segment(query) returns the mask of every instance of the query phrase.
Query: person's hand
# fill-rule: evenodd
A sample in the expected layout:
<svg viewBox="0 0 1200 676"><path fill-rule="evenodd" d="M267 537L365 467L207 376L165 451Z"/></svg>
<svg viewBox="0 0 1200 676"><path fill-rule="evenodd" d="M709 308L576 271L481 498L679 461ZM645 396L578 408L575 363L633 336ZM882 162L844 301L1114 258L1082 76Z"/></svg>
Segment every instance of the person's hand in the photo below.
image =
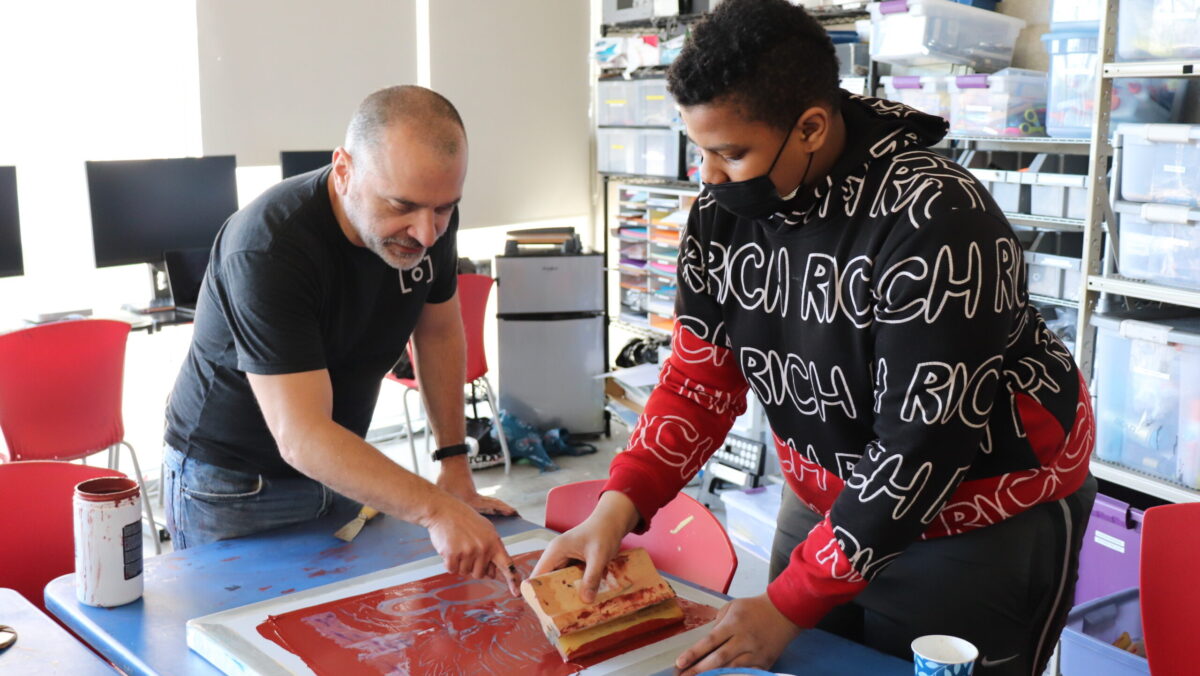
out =
<svg viewBox="0 0 1200 676"><path fill-rule="evenodd" d="M769 670L790 642L803 631L778 611L765 593L758 596L733 600L721 609L709 634L680 655L675 664L679 676L693 676L707 670L725 667L755 667Z"/></svg>
<svg viewBox="0 0 1200 676"><path fill-rule="evenodd" d="M445 495L433 509L426 525L434 548L443 559L448 572L476 579L492 578L505 582L513 596L519 595L519 581L517 571L493 525L470 505L450 495Z"/></svg>
<svg viewBox="0 0 1200 676"><path fill-rule="evenodd" d="M553 539L541 556L531 573L532 577L553 571L575 561L584 562L584 571L579 589L581 600L586 603L593 602L608 564L618 553L622 534L616 533L605 524L589 519Z"/></svg>
<svg viewBox="0 0 1200 676"><path fill-rule="evenodd" d="M629 498L615 491L608 491L602 495L596 507L586 520L551 541L533 569L531 577L550 572L574 561L583 561L584 571L579 588L581 600L586 603L593 602L608 564L618 553L621 540L638 522L637 512Z"/></svg>
<svg viewBox="0 0 1200 676"><path fill-rule="evenodd" d="M479 494L476 489L471 471L464 457L461 456L444 460L436 483L439 488L462 501L481 514L490 515L513 516L517 515L517 510L501 500Z"/></svg>

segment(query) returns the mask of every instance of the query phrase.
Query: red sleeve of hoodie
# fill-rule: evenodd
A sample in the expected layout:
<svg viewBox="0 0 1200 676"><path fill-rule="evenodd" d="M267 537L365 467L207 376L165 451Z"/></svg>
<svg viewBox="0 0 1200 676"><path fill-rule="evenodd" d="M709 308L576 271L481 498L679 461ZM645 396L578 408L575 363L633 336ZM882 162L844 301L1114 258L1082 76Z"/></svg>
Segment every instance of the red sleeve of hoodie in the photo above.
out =
<svg viewBox="0 0 1200 676"><path fill-rule="evenodd" d="M729 349L703 340L696 332L707 335L708 331L693 318L683 317L676 323L672 338L672 353L663 365L659 381L630 437L627 449L615 458L610 467L610 478L603 490L619 490L633 501L642 519L636 532L644 532L654 514L672 499L723 443L734 420L744 412L747 385Z"/></svg>

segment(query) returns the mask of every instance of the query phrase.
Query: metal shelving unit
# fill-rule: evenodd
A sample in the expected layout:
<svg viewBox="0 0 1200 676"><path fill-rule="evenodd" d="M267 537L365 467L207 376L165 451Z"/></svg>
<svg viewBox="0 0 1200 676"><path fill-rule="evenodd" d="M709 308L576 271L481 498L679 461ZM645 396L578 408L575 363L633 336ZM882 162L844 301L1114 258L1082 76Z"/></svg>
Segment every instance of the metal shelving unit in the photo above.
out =
<svg viewBox="0 0 1200 676"><path fill-rule="evenodd" d="M1090 467L1093 474L1098 478L1165 500L1176 503L1189 502L1200 502L1200 491L1196 491L1168 482L1098 459L1092 459Z"/></svg>
<svg viewBox="0 0 1200 676"><path fill-rule="evenodd" d="M1084 244L1080 296L1076 359L1090 383L1093 367L1095 332L1090 322L1103 293L1200 309L1200 292L1122 278L1113 272L1111 251L1107 263L1104 258L1105 236L1108 235L1110 247L1120 246L1113 215L1116 203L1107 178L1108 160L1115 155L1112 176L1116 177L1120 169L1120 137L1110 144L1110 106L1099 105L1095 107L1090 143L1089 190L1089 214L1084 223ZM1096 83L1095 101L1111 101L1113 79L1126 77L1155 78L1200 77L1200 60L1128 62L1115 63L1116 35L1120 0L1106 0L1100 27L1100 75ZM1096 477L1172 502L1200 502L1200 492L1114 464L1093 458L1091 468Z"/></svg>
<svg viewBox="0 0 1200 676"><path fill-rule="evenodd" d="M1005 212L1005 217L1014 225L1018 225L1067 232L1084 232L1085 219L1074 219Z"/></svg>
<svg viewBox="0 0 1200 676"><path fill-rule="evenodd" d="M1177 288L1140 281L1127 279L1114 275L1109 276L1093 275L1087 278L1087 288L1096 292L1111 294L1151 301L1200 309L1200 291Z"/></svg>

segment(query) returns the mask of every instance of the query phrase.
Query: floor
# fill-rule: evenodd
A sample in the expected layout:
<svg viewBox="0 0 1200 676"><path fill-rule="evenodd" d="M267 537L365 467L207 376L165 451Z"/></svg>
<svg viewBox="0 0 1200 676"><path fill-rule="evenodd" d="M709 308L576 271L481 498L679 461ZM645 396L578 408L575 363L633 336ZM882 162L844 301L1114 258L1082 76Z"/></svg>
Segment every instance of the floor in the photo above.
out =
<svg viewBox="0 0 1200 676"><path fill-rule="evenodd" d="M554 486L585 480L606 478L609 463L626 442L626 431L615 425L613 438L596 441L597 453L585 456L555 458L560 470L543 473L527 463L519 463L513 466L511 474L506 477L502 466L475 471L476 486L481 493L501 499L516 508L523 518L537 524L544 523L546 493ZM766 562L740 548L736 548L739 564L729 591L730 596L742 597L760 594L766 590L768 567ZM412 458L407 438L400 438L376 443L377 447L394 460L411 470ZM436 467L425 453L422 438L418 435L417 446L418 468L421 475L431 480L436 478ZM143 548L147 556L152 556L155 548L148 536ZM163 553L171 552L170 542L163 542ZM717 516L724 522L724 510L716 510ZM684 489L695 495L695 487Z"/></svg>

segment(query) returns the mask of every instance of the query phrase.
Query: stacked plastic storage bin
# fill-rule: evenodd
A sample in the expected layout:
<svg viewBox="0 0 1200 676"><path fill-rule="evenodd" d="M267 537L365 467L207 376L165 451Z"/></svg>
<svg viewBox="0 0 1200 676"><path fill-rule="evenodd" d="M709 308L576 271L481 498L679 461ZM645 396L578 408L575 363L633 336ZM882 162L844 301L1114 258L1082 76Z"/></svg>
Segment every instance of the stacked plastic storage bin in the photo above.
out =
<svg viewBox="0 0 1200 676"><path fill-rule="evenodd" d="M682 175L682 143L676 107L666 88L666 80L661 78L630 80L620 78L601 80L598 84L599 102L597 140L598 147L597 170L606 173L655 176L676 179Z"/></svg>
<svg viewBox="0 0 1200 676"><path fill-rule="evenodd" d="M1156 59L1188 59L1200 57L1200 0L1123 0L1120 5L1117 40L1117 55L1120 60L1129 61Z"/></svg>
<svg viewBox="0 0 1200 676"><path fill-rule="evenodd" d="M1093 0L1054 0L1051 13L1051 31L1042 37L1050 59L1047 129L1050 136L1066 138L1086 138L1090 136L1093 118L1099 53L1099 14L1102 4ZM1183 79L1124 78L1113 81L1112 118L1113 123L1132 122L1158 123L1179 120L1187 83ZM1123 2L1122 15L1127 10Z"/></svg>
<svg viewBox="0 0 1200 676"><path fill-rule="evenodd" d="M944 76L887 76L879 79L885 90L885 97L890 100L899 102L926 113L950 120L950 99L948 85L949 78Z"/></svg>
<svg viewBox="0 0 1200 676"><path fill-rule="evenodd" d="M888 0L870 5L871 21L871 58L880 62L909 66L952 64L969 66L977 72L990 72L1007 67L1011 62L1016 39L1025 22L1019 19L949 0Z"/></svg>
<svg viewBox="0 0 1200 676"><path fill-rule="evenodd" d="M1117 647L1114 644L1122 634L1127 634L1134 641L1142 641L1142 627L1138 588L1121 591L1080 605L1070 611L1062 636L1059 672L1064 676L1149 676L1150 672L1147 659Z"/></svg>
<svg viewBox="0 0 1200 676"><path fill-rule="evenodd" d="M1119 125L1118 132L1123 146L1119 190L1121 201L1117 206L1120 230L1118 269L1123 276L1184 288L1200 289L1200 171L1200 125L1148 125Z"/></svg>
<svg viewBox="0 0 1200 676"><path fill-rule="evenodd" d="M1142 321L1115 316L1094 315L1092 319L1098 330L1096 347L1097 427L1096 457L1194 489L1200 489L1200 378L1200 318Z"/></svg>
<svg viewBox="0 0 1200 676"><path fill-rule="evenodd" d="M1045 136L1046 76L1044 72L1012 68L1007 68L991 75L970 75L954 77L950 83L951 132L959 134L977 134L997 136Z"/></svg>

